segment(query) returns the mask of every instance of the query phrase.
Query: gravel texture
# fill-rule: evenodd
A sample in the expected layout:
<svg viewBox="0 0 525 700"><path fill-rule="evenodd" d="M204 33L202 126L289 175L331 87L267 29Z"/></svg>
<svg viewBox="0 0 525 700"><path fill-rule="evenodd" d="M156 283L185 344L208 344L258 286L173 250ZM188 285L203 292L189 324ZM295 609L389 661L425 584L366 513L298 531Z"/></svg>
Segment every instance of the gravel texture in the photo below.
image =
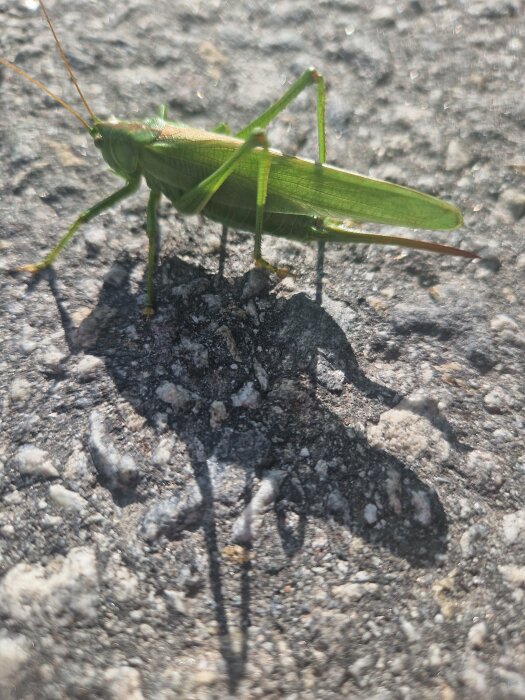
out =
<svg viewBox="0 0 525 700"><path fill-rule="evenodd" d="M97 114L132 119L152 115L160 102L185 123L210 127L225 120L238 129L260 112L311 64L328 78L328 159L337 165L413 186L455 202L465 214L465 226L453 233L417 233L421 237L476 250L482 260L471 261L387 248L327 246L323 261L316 248L267 237L263 243L266 258L297 273L281 282L251 268L252 235L233 230L221 246L221 227L197 217L183 219L165 202L161 209L162 246L156 277L158 312L150 322L144 318L145 190L84 227L51 270L32 279L11 270L41 257L79 212L120 185L74 120L38 90L4 70L0 71L1 418L0 443L0 698L206 699L210 698L525 699L525 451L524 446L525 104L524 99L525 9L521 0L363 2L349 0L261 3L115 0L111 3L51 1L47 4L74 70ZM78 103L34 0L0 0L0 52L66 98ZM316 157L314 90L303 94L269 130L270 142L285 151Z"/></svg>

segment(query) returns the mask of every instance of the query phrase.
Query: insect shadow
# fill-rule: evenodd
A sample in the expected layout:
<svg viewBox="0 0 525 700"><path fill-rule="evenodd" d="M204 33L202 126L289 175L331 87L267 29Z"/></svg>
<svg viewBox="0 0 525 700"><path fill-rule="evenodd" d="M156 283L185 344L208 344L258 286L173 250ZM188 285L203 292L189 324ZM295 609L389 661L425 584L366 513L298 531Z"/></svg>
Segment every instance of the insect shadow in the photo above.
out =
<svg viewBox="0 0 525 700"><path fill-rule="evenodd" d="M144 299L132 289L134 261L123 253L103 287L96 307L75 333L68 331L71 344L103 359L118 391L164 437L172 435L185 450L160 469L147 454L137 459L143 462L144 484L136 485L137 492L152 493L152 486L161 496L149 505L138 528L149 546L162 547L163 538L183 540L185 531L202 527L206 540L209 576L223 653L233 689L242 676L246 658L250 610L249 561L242 563L241 589L242 649L234 652L228 629L219 542L232 542L232 522L249 528L245 514L253 499L257 476L274 482L274 521L266 512L261 527L279 534L284 567L302 548L309 519L342 525L372 546L386 550L416 566L429 566L446 549L447 520L437 494L397 457L370 445L357 424L399 402L400 397L393 391L366 378L342 329L321 306L301 292L285 298L274 293L265 274L256 270L229 283L177 258L165 258L158 270L158 314L149 322L142 315ZM188 457L193 471L188 478ZM341 411L328 408L335 403Z"/></svg>

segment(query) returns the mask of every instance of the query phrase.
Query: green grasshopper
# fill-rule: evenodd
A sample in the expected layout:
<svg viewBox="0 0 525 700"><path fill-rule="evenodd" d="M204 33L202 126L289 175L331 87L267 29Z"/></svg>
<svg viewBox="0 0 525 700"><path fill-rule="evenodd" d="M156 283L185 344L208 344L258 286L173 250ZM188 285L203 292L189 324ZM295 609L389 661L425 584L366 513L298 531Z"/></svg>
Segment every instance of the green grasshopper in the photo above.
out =
<svg viewBox="0 0 525 700"><path fill-rule="evenodd" d="M261 241L263 233L303 242L307 241L392 245L472 258L478 255L461 249L424 241L353 230L351 226L363 222L436 230L450 230L462 225L462 215L456 207L439 199L412 189L326 165L325 126L325 81L317 70L309 67L274 104L234 135L222 124L211 131L191 127L177 121L168 121L165 107L160 107L156 117L133 121L99 119L89 106L70 67L43 2L39 0L42 11L52 33L58 50L89 117L90 124L73 108L17 66L2 58L0 62L31 82L70 112L89 133L107 164L127 184L82 213L50 252L40 262L18 268L34 273L51 265L80 226L134 193L144 177L150 191L146 215L146 226L149 243L146 282L148 315L153 312L154 292L153 282L157 236L157 209L161 195L165 195L179 212L187 215L200 213L226 226L255 232L253 256L255 265L283 275L287 272L274 267L262 258ZM264 129L277 115L311 84L317 88L317 118L318 162L290 156L270 148Z"/></svg>

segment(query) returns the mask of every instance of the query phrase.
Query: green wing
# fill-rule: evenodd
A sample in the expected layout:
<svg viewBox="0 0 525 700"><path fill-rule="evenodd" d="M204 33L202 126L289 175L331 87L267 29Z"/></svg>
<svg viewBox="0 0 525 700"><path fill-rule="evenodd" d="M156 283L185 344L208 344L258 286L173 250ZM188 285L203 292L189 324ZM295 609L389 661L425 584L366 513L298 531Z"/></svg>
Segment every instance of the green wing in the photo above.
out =
<svg viewBox="0 0 525 700"><path fill-rule="evenodd" d="M331 166L317 164L302 159L283 156L273 159L270 174L269 194L274 188L287 192L294 203L302 207L302 211L321 216L337 218L349 218L355 221L437 230L454 229L462 223L462 215L456 207L439 199L412 189L380 180L364 176Z"/></svg>
<svg viewBox="0 0 525 700"><path fill-rule="evenodd" d="M443 201L415 190L326 165L320 165L308 160L284 155L272 149L266 211L271 213L298 214L435 230L454 229L462 223L462 217L457 208ZM159 187L168 197L175 198L195 186L223 163L239 145L240 141L231 137L173 124L173 136L167 135L143 147L140 158L142 167L148 181ZM239 162L235 171L214 195L213 200L223 205L245 209L255 209L258 160L255 151Z"/></svg>

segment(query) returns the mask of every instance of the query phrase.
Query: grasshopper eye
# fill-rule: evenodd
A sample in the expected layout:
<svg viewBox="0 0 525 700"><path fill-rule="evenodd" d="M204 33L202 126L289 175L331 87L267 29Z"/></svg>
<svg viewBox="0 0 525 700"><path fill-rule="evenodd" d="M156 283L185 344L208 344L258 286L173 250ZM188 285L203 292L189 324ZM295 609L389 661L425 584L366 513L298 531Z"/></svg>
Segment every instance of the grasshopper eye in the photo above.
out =
<svg viewBox="0 0 525 700"><path fill-rule="evenodd" d="M99 134L94 137L94 143L96 147L100 149L102 145L103 137Z"/></svg>

